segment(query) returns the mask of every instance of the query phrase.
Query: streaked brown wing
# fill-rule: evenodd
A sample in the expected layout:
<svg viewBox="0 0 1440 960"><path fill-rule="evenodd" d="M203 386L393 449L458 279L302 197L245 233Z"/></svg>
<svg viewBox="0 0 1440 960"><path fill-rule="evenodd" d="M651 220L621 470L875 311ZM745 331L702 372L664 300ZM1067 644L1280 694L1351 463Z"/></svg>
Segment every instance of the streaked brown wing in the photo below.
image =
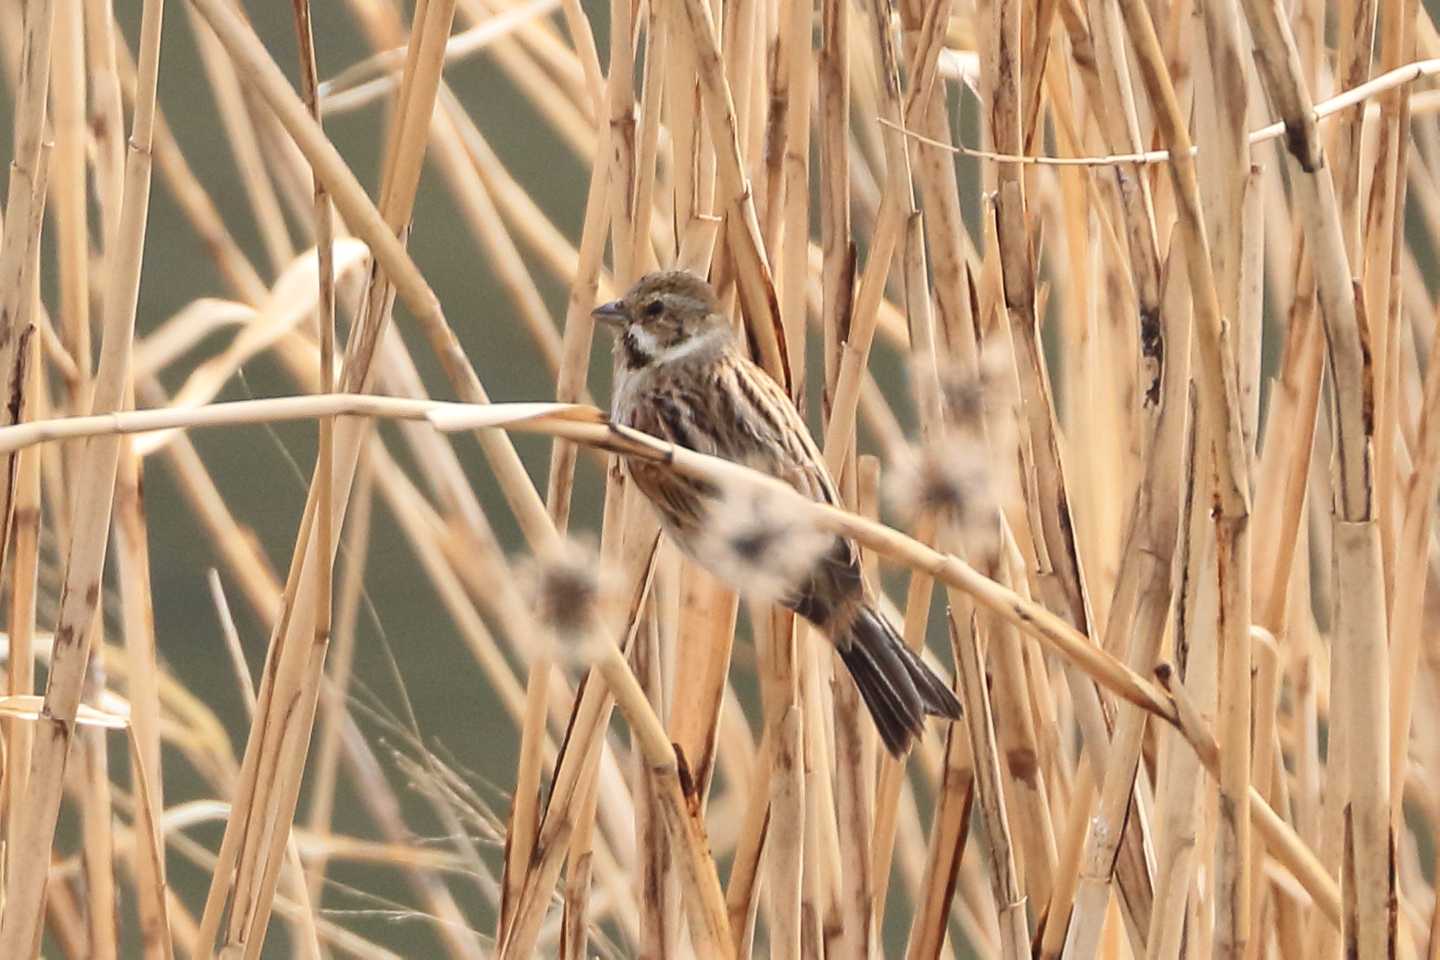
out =
<svg viewBox="0 0 1440 960"><path fill-rule="evenodd" d="M737 356L734 361L719 367L719 375L725 379L716 392L736 398L735 422L747 426L737 432L736 449L723 455L771 473L812 499L834 505L839 505L839 497L832 479L802 417L781 387L756 364Z"/></svg>
<svg viewBox="0 0 1440 960"><path fill-rule="evenodd" d="M839 506L840 500L834 483L801 415L781 388L758 366L737 356L735 363L724 365L719 374L730 379L715 392L737 397L742 407L735 419L748 425L735 449L725 455L771 473L813 500ZM854 542L837 536L831 549L823 556L811 575L784 604L822 628L849 620L864 594L858 551Z"/></svg>

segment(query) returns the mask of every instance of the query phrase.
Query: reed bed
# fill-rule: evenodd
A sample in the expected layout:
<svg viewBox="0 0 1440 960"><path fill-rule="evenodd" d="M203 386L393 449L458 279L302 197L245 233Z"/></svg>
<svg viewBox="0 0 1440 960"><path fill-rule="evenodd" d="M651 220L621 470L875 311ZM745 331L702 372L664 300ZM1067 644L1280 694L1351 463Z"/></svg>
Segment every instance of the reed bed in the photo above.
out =
<svg viewBox="0 0 1440 960"><path fill-rule="evenodd" d="M356 2L271 23L225 0L144 0L134 24L103 0L8 0L0 45L13 129L0 247L0 572L7 602L0 786L0 957L707 957L1440 958L1440 662L1435 659L1440 371L1434 364L1440 238L1440 33L1415 0L1319 2L784 0L437 0ZM816 505L760 474L607 423L605 344L589 311L653 268L707 275L752 356L808 413L845 505ZM824 636L765 601L779 564L823 530L856 538L873 588L910 643L954 680L966 712L899 761L887 755ZM501 725L423 727L403 682L403 649L366 650L365 623L385 624L387 567L402 562L430 585L428 633ZM652 459L722 490L719 540L763 531L788 548L715 577L676 551L621 468L626 457ZM315 436L303 501L283 542L262 543L196 439L235 445L297 421ZM506 78L503 121L535 130L538 160L582 171L580 206L559 217L531 167L502 159L452 71L480 57ZM195 525L217 627L168 637L152 525L178 516ZM169 317L144 316L138 291L168 282L168 266L148 256L150 196L162 194L217 285ZM193 41L234 174L191 164L184 153L196 106L157 99L166 50ZM446 260L411 255L420 198L439 197L462 238ZM195 655L228 666L246 714L227 717L182 668ZM380 171L366 184L326 129L366 118ZM477 316L446 308L436 287L489 276L502 297ZM481 382L514 330L534 347L503 396ZM248 364L266 362L285 379L274 395L227 400ZM370 52L343 62L311 14L342 18ZM503 743L478 770L447 753L446 739ZM548 467L527 469L518 438L548 445ZM146 473L163 472L178 498L146 497Z"/></svg>

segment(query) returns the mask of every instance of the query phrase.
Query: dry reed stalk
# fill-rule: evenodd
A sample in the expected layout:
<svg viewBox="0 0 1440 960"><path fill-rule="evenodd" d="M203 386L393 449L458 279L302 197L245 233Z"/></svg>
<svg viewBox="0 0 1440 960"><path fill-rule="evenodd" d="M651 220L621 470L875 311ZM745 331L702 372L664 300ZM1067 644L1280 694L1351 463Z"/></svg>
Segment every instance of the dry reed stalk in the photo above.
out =
<svg viewBox="0 0 1440 960"><path fill-rule="evenodd" d="M945 738L945 759L938 802L931 826L929 846L921 890L908 934L907 960L935 960L942 955L957 875L968 838L971 808L974 799L976 774L968 739L952 728Z"/></svg>
<svg viewBox="0 0 1440 960"><path fill-rule="evenodd" d="M827 956L868 958L875 948L878 923L873 908L874 867L872 845L877 740L856 685L837 673L833 683L832 757L839 865L840 930L828 936ZM859 513L873 520L878 518L879 462L868 456L858 460L855 499ZM879 596L878 559L867 551L861 555L865 579Z"/></svg>
<svg viewBox="0 0 1440 960"><path fill-rule="evenodd" d="M1276 769L1278 753L1278 722L1280 689L1279 650L1274 637L1261 630L1252 630L1252 659L1255 675L1256 722L1254 743L1252 780L1273 809L1284 811L1286 807L1277 801L1277 791L1271 777ZM1268 894L1272 893L1272 885L1262 880L1252 890L1251 916L1257 918L1257 928L1264 929ZM1259 840L1251 839L1256 848L1252 854L1255 863L1263 863L1263 850L1259 849ZM1278 903L1271 903L1270 921L1278 931Z"/></svg>
<svg viewBox="0 0 1440 960"><path fill-rule="evenodd" d="M674 705L669 714L668 728L672 739L685 754L702 806L706 799L715 766L719 713L729 674L737 614L737 596L734 590L687 559L681 577L682 595L674 655L686 668L675 675Z"/></svg>
<svg viewBox="0 0 1440 960"><path fill-rule="evenodd" d="M641 880L639 902L641 917L640 950L644 956L665 957L675 955L682 927L671 910L679 890L664 822L655 806L653 789L634 789L636 846L641 852ZM652 594L651 607L631 658L636 676L657 716L668 713L661 655L661 637L657 622L658 607ZM647 771L638 751L634 758L634 783L638 786L647 785Z"/></svg>
<svg viewBox="0 0 1440 960"><path fill-rule="evenodd" d="M1153 354L1160 362L1158 393L1145 392L1144 411L1150 429L1143 476L1125 542L1103 645L1108 650L1126 649L1126 663L1138 673L1151 671L1160 660L1166 622L1172 606L1174 556L1180 521L1178 502L1182 489L1189 386L1189 330L1182 298L1162 294L1185 289L1174 277L1162 279L1160 344ZM1083 856L1081 885L1065 948L1078 956L1090 956L1097 948L1109 898L1110 880L1132 800L1148 717L1143 711L1128 709L1119 712L1097 812L1093 817Z"/></svg>
<svg viewBox="0 0 1440 960"><path fill-rule="evenodd" d="M19 957L38 953L44 913L46 872L61 801L67 758L88 664L109 529L120 440L115 436L90 443L77 481L77 516L70 545L44 710L49 721L36 736L28 777L30 796L11 840L24 867L6 875L6 909L0 923L0 952ZM104 303L105 321L93 410L118 410L126 398L150 188L150 158L161 22L161 3L147 3L143 11L138 95L125 171L123 214L117 232ZM24 335L12 330L11 350L26 357ZM8 541L12 475L6 484L5 536ZM22 393L8 408L20 414ZM20 289L27 296L32 288L27 282ZM13 205L9 225L17 222ZM10 388L23 387L23 377ZM48 61L48 52L36 55Z"/></svg>
<svg viewBox="0 0 1440 960"><path fill-rule="evenodd" d="M695 61L708 129L713 145L717 173L724 196L727 247L735 262L737 279L749 333L756 347L758 361L783 387L790 384L789 364L784 352L784 332L778 314L774 284L741 155L736 107L722 63L715 25L709 6L702 0L684 0L672 14L672 42L688 44L690 55Z"/></svg>
<svg viewBox="0 0 1440 960"><path fill-rule="evenodd" d="M736 938L737 951L742 954L752 953L760 905L759 873L768 830L781 808L772 804L770 788L769 741L762 736L756 751L756 760L761 765L749 782L749 790L733 847L734 852L726 890L726 899L731 929ZM772 925L772 938L776 936L776 927ZM757 631L757 646L760 639Z"/></svg>
<svg viewBox="0 0 1440 960"><path fill-rule="evenodd" d="M578 401L584 388L593 330L588 306L594 302L596 278L608 229L608 209L605 205L610 167L606 154L597 152L582 229L579 266L568 303L561 364L557 373L556 398L560 403ZM531 856L539 825L538 790L541 765L540 743L544 732L547 692L552 667L543 656L532 661L527 682L526 718L522 731L511 832L507 833L507 847L497 940L503 942L509 907L519 895L519 881ZM559 531L567 528L577 448L574 444L558 438L552 448L550 476L547 488L547 507Z"/></svg>
<svg viewBox="0 0 1440 960"><path fill-rule="evenodd" d="M592 670L577 691L570 722L555 767L548 803L538 826L534 851L526 866L510 925L499 943L499 957L523 957L533 948L547 904L575 831L587 823L594 814L582 801L594 780L602 752L604 731L614 704L605 685ZM601 544L620 570L619 581L628 592L629 618L625 631L627 644L637 628L653 574L658 531L652 518L647 525L632 519L624 527L619 517L632 513L622 504L626 486L612 477L607 493L606 528L609 541Z"/></svg>
<svg viewBox="0 0 1440 960"><path fill-rule="evenodd" d="M37 577L41 520L40 448L32 448L20 453L17 460L14 530L14 549L11 567L11 596L6 691L10 697L33 695L35 687L35 657L34 646L36 626ZM27 796L34 727L31 723L15 722L6 725L3 824L6 841L4 871L7 876L17 870L19 865L13 860L15 824ZM33 387L41 372L32 355L29 373ZM29 348L34 353L39 346L32 342Z"/></svg>
<svg viewBox="0 0 1440 960"><path fill-rule="evenodd" d="M853 452L851 440L863 376L878 321L878 311L893 256L899 244L910 206L908 161L893 167L872 244L852 305L847 302L849 309L844 337L835 341L839 354L831 394L823 447L827 466L833 474L838 474L845 458ZM898 156L904 157L904 144L896 144ZM891 140L899 141L897 133Z"/></svg>
<svg viewBox="0 0 1440 960"><path fill-rule="evenodd" d="M877 779L871 858L873 862L874 888L873 915L877 923L883 923L889 890L896 839L897 824L904 767L897 762L882 758ZM910 575L904 609L903 634L906 644L915 650L923 647L934 586L933 579L917 570ZM923 543L931 543L933 539L933 521L922 518L917 524L917 538Z"/></svg>
<svg viewBox="0 0 1440 960"><path fill-rule="evenodd" d="M962 625L952 612L949 624L952 642L956 652L962 701L965 705L965 719L975 763L975 794L979 802L991 874L991 886L1000 927L1000 955L1008 960L1019 960L1029 955L1025 898L1020 886L1005 808L999 760L987 685L984 677L976 619L972 619L969 625Z"/></svg>
<svg viewBox="0 0 1440 960"><path fill-rule="evenodd" d="M637 739L656 793L655 800L681 867L679 871L692 940L697 951L704 956L729 957L735 954L723 894L706 839L697 796L685 786L689 776L683 755L677 753L618 646L601 640L605 644L599 654L598 667Z"/></svg>
<svg viewBox="0 0 1440 960"><path fill-rule="evenodd" d="M1425 378L1413 472L1404 492L1404 521L1397 544L1391 627L1394 648L1391 661L1391 678L1395 694L1390 723L1392 775L1391 782L1392 819L1397 822L1403 796L1403 771L1407 769L1411 721L1409 717L1414 680L1405 673L1415 674L1420 659L1420 639L1428 569L1427 563L1434 498L1433 493L1440 484L1440 471L1434 434L1435 417L1440 415L1440 378L1427 371Z"/></svg>
<svg viewBox="0 0 1440 960"><path fill-rule="evenodd" d="M647 31L647 51L644 66L643 99L640 105L639 151L636 160L636 183L634 187L635 214L631 229L629 264L638 276L649 272L657 266L657 233L653 228L653 218L656 212L657 181L660 177L658 166L659 143L661 135L661 115L665 84L665 68L669 35L665 22L652 10L649 15Z"/></svg>
<svg viewBox="0 0 1440 960"><path fill-rule="evenodd" d="M136 822L159 823L163 809L162 751L154 611L148 537L142 488L142 465L130 442L122 442L116 492L115 536L116 540L131 709L131 784L147 784L143 795L149 802L135 814ZM166 957L172 940L166 919L165 899L166 873L163 857L155 857L149 844L136 845L136 876L142 948L146 957Z"/></svg>
<svg viewBox="0 0 1440 960"><path fill-rule="evenodd" d="M1401 256L1407 248L1404 223L1410 178L1412 108L1407 88L1402 88L1403 94L1382 100L1382 128L1392 139L1394 170L1388 187L1392 194L1376 214L1383 225L1388 218L1391 233L1381 258L1391 261L1386 293L1389 365L1384 374L1389 407L1401 411L1400 350L1404 342L1402 300L1399 278ZM1392 637L1396 637L1394 621L1400 615L1394 592L1402 575L1399 538L1408 519L1408 508L1401 524L1395 520L1395 505L1403 499L1404 489L1399 483L1401 470L1389 462L1402 438L1410 451L1422 444L1416 395L1411 387L1408 418L1398 412L1380 417L1381 435L1377 468L1382 494L1381 514L1388 522L1381 535L1390 534L1384 543ZM1392 648L1390 752L1392 824L1399 824L1408 764L1404 746L1409 739L1405 715L1410 712L1415 671L1407 649L1396 640ZM1388 4L1384 40L1385 64L1415 57L1416 8L1410 3L1399 6ZM1402 422L1414 423L1417 435L1409 438L1396 426ZM1428 484L1416 467L1409 482L1423 486ZM1380 298L1367 295L1367 303Z"/></svg>
<svg viewBox="0 0 1440 960"><path fill-rule="evenodd" d="M294 838L287 839L285 889L276 889L276 895L292 903L294 908L287 916L293 925L294 951L297 958L318 958L318 937L313 916L302 884L298 851ZM257 698L238 631L218 576L212 568L208 579L217 614L236 684L249 719L253 720L257 707Z"/></svg>
<svg viewBox="0 0 1440 960"><path fill-rule="evenodd" d="M94 150L94 179L99 208L100 229L104 249L110 252L120 219L124 164L124 126L122 108L121 81L117 67L117 48L125 46L115 29L112 8L102 0L86 0L83 4L86 70L90 96L88 125ZM157 136L159 128L157 109Z"/></svg>
<svg viewBox="0 0 1440 960"><path fill-rule="evenodd" d="M637 178L635 97L633 82L637 35L632 26L632 6L615 0L610 4L611 28L609 65L605 86L609 136L597 136L606 147L608 218L617 279L628 283L636 277L633 259L638 256L638 212L632 204ZM587 949L592 840L598 801L595 774L600 754L581 754L584 772L567 850L561 949L572 955L583 955ZM627 530L618 518L634 516L627 508L627 488L617 463L612 462L607 470L603 552L609 560L619 556ZM637 634L646 635L645 611L646 598L634 609L636 631L626 631L633 651ZM600 112L594 118L598 134Z"/></svg>
<svg viewBox="0 0 1440 960"><path fill-rule="evenodd" d="M840 0L823 0L821 7L821 34L817 57L817 89L819 152L820 237L822 256L820 268L821 304L819 316L824 336L824 362L823 395L828 398L834 397L841 340L847 337L851 325L855 258L851 229L851 212L849 194L850 31L851 5Z"/></svg>
<svg viewBox="0 0 1440 960"><path fill-rule="evenodd" d="M803 888L804 839L806 831L808 799L804 767L804 715L806 711L799 672L800 656L795 617L774 608L766 615L757 607L751 607L762 680L767 766L755 782L768 788L764 796L757 791L752 808L758 812L746 818L746 831L737 843L737 850L753 849L759 861L763 844L764 884L768 896L767 913L772 956L795 960L801 956L803 945L801 907ZM755 908L738 910L732 897L731 916L744 915ZM758 813L762 803L768 805L768 815L762 817ZM755 901L753 892L741 904Z"/></svg>
<svg viewBox="0 0 1440 960"><path fill-rule="evenodd" d="M247 303L256 304L263 300L266 285L234 239L206 190L195 175L171 130L163 112L157 108L155 138L152 148L161 179L202 243L232 295ZM127 101L133 104L135 91L135 63L123 36L116 35L113 55L121 89Z"/></svg>
<svg viewBox="0 0 1440 960"><path fill-rule="evenodd" d="M52 51L54 114L50 121L54 132L53 165L49 180L58 237L56 244L60 294L59 315L61 323L60 338L70 356L79 359L74 378L65 386L72 408L80 409L88 402L90 385L90 322L89 231L86 184L86 88L82 10L78 4L63 4L56 13ZM70 467L73 473L76 451L69 451Z"/></svg>
<svg viewBox="0 0 1440 960"><path fill-rule="evenodd" d="M1003 163L996 168L994 275L990 289L998 293L997 312L1003 315L1014 345L1014 362L1022 399L1021 448L1028 483L1027 504L1038 562L1038 579L1047 598L1081 632L1090 632L1090 611L1068 501L1066 473L1061 458L1048 373L1044 370L1039 342L1032 241L1027 216L1021 167ZM985 58L991 69L982 73L991 84L985 130L992 144L1003 153L1018 154L1023 140L1021 111L1020 20L1018 4L1000 3L993 11ZM1108 741L1103 705L1090 681L1071 672L1068 677L1086 745L1096 763L1104 765ZM1128 821L1143 830L1143 819ZM989 320L982 304L981 325Z"/></svg>
<svg viewBox="0 0 1440 960"><path fill-rule="evenodd" d="M339 467L332 470L333 484L319 470L297 544L296 557L286 591L287 605L266 670L256 728L247 751L242 797L250 817L258 812L263 823L277 818L281 828L245 829L249 817L233 820L228 827L199 939L206 951L217 935L221 909L233 889L236 896L225 938L254 955L263 943L272 892L280 869L280 852L292 818L305 750L297 750L299 736L308 742L328 634L328 603L322 614L316 593L327 598L333 539L325 535L335 511L326 511L320 536L311 541L315 504L335 494L337 506L343 510L353 476L359 431L349 430L337 446ZM414 75L408 69L401 99L412 92L424 106L402 116L395 140L404 139L406 121L425 130L438 81L435 49L443 49L454 7L443 4L433 19L423 18L422 39L412 46L412 57L424 46L428 55ZM392 152L383 203L390 217L410 204L418 174L414 158ZM350 383L363 386L376 333L385 319L381 294L367 298L372 308L366 336L352 337L345 370ZM238 65L243 60L236 50L254 38L219 5L202 10ZM272 703L288 703L291 695L301 697L299 710L285 712L291 725L287 730L271 721ZM267 98L275 106L275 92L291 108L299 105L281 78ZM298 120L315 131L314 121L300 107ZM261 49L257 60L274 72L275 68ZM316 180L327 179L318 163L314 166ZM294 132L297 116L293 113L286 125ZM282 760L280 750L288 739L292 744ZM424 139L411 137L409 142L423 146ZM351 178L346 188L358 187ZM326 540L324 554L317 549Z"/></svg>
<svg viewBox="0 0 1440 960"><path fill-rule="evenodd" d="M1198 333L1195 340L1200 354L1198 385L1202 413L1214 439L1218 502L1216 526L1223 678L1220 713L1224 764L1221 782L1221 833L1218 869L1220 881L1219 947L1231 955L1245 952L1250 934L1249 906L1251 865L1249 858L1250 697L1248 637L1251 606L1248 465L1239 400L1237 351L1222 320L1221 305L1210 256L1189 139L1148 12L1128 0L1121 3L1129 34L1139 54L1141 73L1157 111L1157 122L1173 156L1170 169Z"/></svg>
<svg viewBox="0 0 1440 960"><path fill-rule="evenodd" d="M349 714L346 704L352 673L358 615L369 548L374 497L373 474L366 459L362 459L356 482L355 501L347 529L343 551L346 561L337 595L334 637L328 661L327 682L322 694L321 717L316 736L313 786L306 818L306 829L317 836L330 832L339 773L341 739ZM318 908L322 902L328 858L322 855L310 859L307 865L308 891L311 902Z"/></svg>
<svg viewBox="0 0 1440 960"><path fill-rule="evenodd" d="M113 960L118 954L118 905L112 824L113 815L109 760L103 732L87 725L76 730L75 764L70 768L70 793L80 806L81 878L86 894L87 954L102 960ZM98 650L91 658L85 678L83 698L93 702L106 682L105 664ZM102 630L98 614L92 630L98 635Z"/></svg>
<svg viewBox="0 0 1440 960"><path fill-rule="evenodd" d="M49 0L31 0L24 8L19 72L14 103L15 130L0 246L0 396L7 398L0 425L22 421L26 399L27 325L32 309L30 300L35 281L32 272L37 265L50 159L43 147L55 7ZM0 467L0 569L8 549L14 510L15 461L7 457Z"/></svg>
<svg viewBox="0 0 1440 960"><path fill-rule="evenodd" d="M1210 121L1197 132L1202 147L1199 156L1205 186L1201 198L1219 308L1232 320L1237 335L1231 336L1237 391L1245 391L1243 351L1245 319L1242 315L1242 251L1247 241L1244 211L1251 170L1245 128L1249 78L1241 57L1242 35L1236 7L1231 3L1206 3L1204 9L1210 84ZM1254 891L1262 886L1251 874L1252 864L1264 862L1250 858L1253 842L1243 818L1234 817L1236 799L1249 789L1252 767L1252 728L1251 651L1248 642L1236 642L1229 631L1220 641L1219 723L1223 749L1220 789L1220 825L1217 859L1215 936L1217 956L1246 957L1254 921L1251 911ZM1246 455L1253 451L1254 427L1243 407L1235 411L1241 419L1220 429L1239 431ZM1227 588L1234 574L1224 568L1229 559L1221 555L1222 604L1233 602ZM1238 549L1227 530L1217 527L1217 543L1224 549ZM1222 620L1231 611L1222 609Z"/></svg>
<svg viewBox="0 0 1440 960"><path fill-rule="evenodd" d="M292 260L295 252L287 230L275 184L268 171L259 140L259 132L247 108L240 78L214 35L195 8L187 4L185 8L225 133L225 140L234 152L235 170L257 225L271 270L277 272Z"/></svg>
<svg viewBox="0 0 1440 960"><path fill-rule="evenodd" d="M1271 11L1247 2L1246 11L1259 48L1266 53L1256 61L1268 93L1287 124L1287 147L1299 213L1307 225L1337 398L1333 427L1337 452L1334 524L1337 575L1348 585L1336 598L1334 688L1338 724L1347 731L1342 757L1348 786L1345 835L1353 838L1355 897L1347 897L1346 946L1364 956L1386 956L1393 948L1393 842L1390 828L1389 717L1389 681L1384 638L1384 585L1373 476L1374 380L1370 334L1351 282L1341 221L1309 105L1311 100L1300 79L1298 56L1288 26Z"/></svg>
<svg viewBox="0 0 1440 960"><path fill-rule="evenodd" d="M819 645L824 642L804 621L795 620L798 674L803 706L801 712L805 786L803 872L799 913L802 956L820 957L833 947L834 938L842 930L840 844L836 811L834 752L833 653Z"/></svg>
<svg viewBox="0 0 1440 960"><path fill-rule="evenodd" d="M334 383L335 305L334 233L329 198L319 177L312 177L312 228L316 243L317 289L315 324L320 344L318 377L322 393L332 392ZM320 488L317 509L321 517L318 550L323 557L332 555L335 535L333 516L334 463L333 418L325 418L318 423L317 482ZM311 117L318 127L321 123L317 72L309 0L296 0L293 5L303 98ZM316 636L328 645L331 631L333 568L328 565L317 575ZM323 865L312 877L307 893L312 900L320 895L319 879L323 874ZM325 802L317 798L316 805Z"/></svg>

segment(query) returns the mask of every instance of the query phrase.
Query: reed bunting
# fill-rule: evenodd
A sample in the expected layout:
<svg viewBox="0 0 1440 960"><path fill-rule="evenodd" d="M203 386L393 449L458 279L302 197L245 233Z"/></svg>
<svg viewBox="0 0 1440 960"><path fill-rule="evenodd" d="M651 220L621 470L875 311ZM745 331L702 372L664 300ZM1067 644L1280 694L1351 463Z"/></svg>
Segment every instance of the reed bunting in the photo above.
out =
<svg viewBox="0 0 1440 960"><path fill-rule="evenodd" d="M617 375L611 413L616 422L699 452L742 463L780 479L811 499L838 505L835 486L801 416L783 390L764 371L740 353L727 318L718 311L715 293L705 281L684 271L666 271L645 275L624 297L594 309L593 317L616 332ZM902 756L923 732L925 714L958 719L961 705L951 690L906 646L872 600L863 579L855 542L828 535L798 574L776 591L778 601L816 626L831 639L854 680L888 750ZM656 508L669 537L699 564L724 577L711 532L722 493L709 483L679 475L663 465L635 459L626 463L627 473Z"/></svg>

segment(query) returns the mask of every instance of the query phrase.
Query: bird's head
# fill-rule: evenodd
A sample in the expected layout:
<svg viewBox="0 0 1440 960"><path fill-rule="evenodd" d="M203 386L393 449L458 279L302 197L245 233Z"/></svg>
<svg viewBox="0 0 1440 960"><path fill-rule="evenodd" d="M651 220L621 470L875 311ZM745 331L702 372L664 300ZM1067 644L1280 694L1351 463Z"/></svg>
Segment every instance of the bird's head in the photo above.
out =
<svg viewBox="0 0 1440 960"><path fill-rule="evenodd" d="M731 334L728 320L718 311L715 293L706 281L684 270L653 272L641 278L623 297L598 307L591 313L595 320L611 328L616 333L616 350L628 369L635 369L692 358L703 358L728 345Z"/></svg>

